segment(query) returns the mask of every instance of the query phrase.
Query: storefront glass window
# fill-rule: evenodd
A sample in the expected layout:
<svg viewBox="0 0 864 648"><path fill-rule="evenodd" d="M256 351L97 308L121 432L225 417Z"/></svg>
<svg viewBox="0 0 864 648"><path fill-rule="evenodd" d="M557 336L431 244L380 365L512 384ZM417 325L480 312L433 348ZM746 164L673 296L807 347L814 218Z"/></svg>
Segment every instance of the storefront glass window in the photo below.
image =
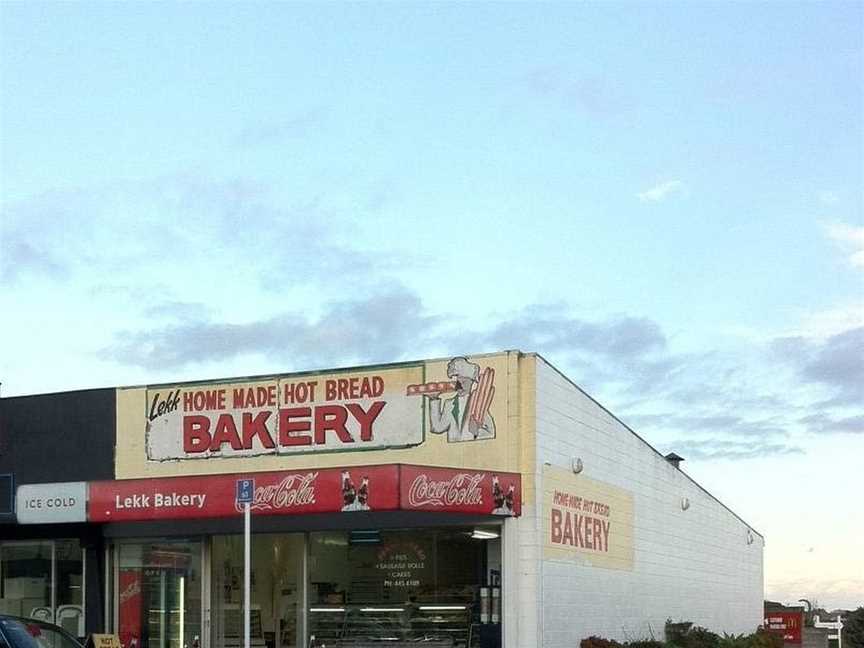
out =
<svg viewBox="0 0 864 648"><path fill-rule="evenodd" d="M304 544L303 534L286 535L267 534L253 536L251 550L252 564L251 577L251 648L297 648L302 619L301 592ZM243 535L215 537L213 541L212 560L213 567L211 600L212 648L241 648L243 640L243 552L244 546Z"/></svg>
<svg viewBox="0 0 864 648"><path fill-rule="evenodd" d="M118 633L123 648L196 648L200 645L201 623L201 547L199 542L166 541L128 544L119 545L118 559L119 621Z"/></svg>
<svg viewBox="0 0 864 648"><path fill-rule="evenodd" d="M67 540L0 543L0 613L36 619L61 625L73 636L84 637L83 580L83 553L78 540Z"/></svg>
<svg viewBox="0 0 864 648"><path fill-rule="evenodd" d="M421 641L431 646L462 647L472 645L488 647L500 645L500 546L498 526L487 529L396 530L312 533L310 537L309 633L316 638L313 645L329 645L338 640L387 642L391 645Z"/></svg>
<svg viewBox="0 0 864 648"><path fill-rule="evenodd" d="M53 622L54 618L51 593L52 579L52 541L12 543L0 545L0 612L16 616L28 617Z"/></svg>
<svg viewBox="0 0 864 648"><path fill-rule="evenodd" d="M75 540L60 540L55 543L56 571L56 601L57 609L55 622L72 635L78 637L83 637L85 633L84 624L83 573L83 554L79 542Z"/></svg>

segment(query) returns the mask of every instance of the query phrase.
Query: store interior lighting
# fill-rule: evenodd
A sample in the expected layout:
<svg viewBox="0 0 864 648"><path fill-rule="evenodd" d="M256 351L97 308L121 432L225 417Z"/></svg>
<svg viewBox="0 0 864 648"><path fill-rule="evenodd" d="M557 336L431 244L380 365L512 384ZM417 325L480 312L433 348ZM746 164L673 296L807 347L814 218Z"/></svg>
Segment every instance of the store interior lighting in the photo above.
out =
<svg viewBox="0 0 864 648"><path fill-rule="evenodd" d="M422 606L418 606L421 611L456 611L465 610L467 606L461 605L430 605Z"/></svg>
<svg viewBox="0 0 864 648"><path fill-rule="evenodd" d="M471 538L476 539L493 539L498 538L500 534L498 532L480 529L474 529L471 535Z"/></svg>
<svg viewBox="0 0 864 648"><path fill-rule="evenodd" d="M380 530L355 530L350 532L349 537L349 544L353 545L372 544L381 544Z"/></svg>

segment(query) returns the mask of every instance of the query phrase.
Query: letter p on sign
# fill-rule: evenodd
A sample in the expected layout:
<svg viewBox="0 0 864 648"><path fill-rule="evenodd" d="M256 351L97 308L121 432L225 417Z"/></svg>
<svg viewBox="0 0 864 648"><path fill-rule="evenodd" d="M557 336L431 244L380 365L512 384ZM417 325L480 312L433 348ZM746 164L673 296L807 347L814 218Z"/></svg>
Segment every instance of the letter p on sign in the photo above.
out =
<svg viewBox="0 0 864 648"><path fill-rule="evenodd" d="M236 485L236 504L252 504L254 499L254 479L238 479Z"/></svg>

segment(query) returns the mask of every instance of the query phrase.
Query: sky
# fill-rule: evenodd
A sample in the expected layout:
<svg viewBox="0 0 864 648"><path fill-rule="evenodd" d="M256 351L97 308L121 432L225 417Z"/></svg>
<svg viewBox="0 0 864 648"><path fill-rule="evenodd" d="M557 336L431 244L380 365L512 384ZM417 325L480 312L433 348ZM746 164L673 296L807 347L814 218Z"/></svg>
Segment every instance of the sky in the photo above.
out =
<svg viewBox="0 0 864 648"><path fill-rule="evenodd" d="M830 608L864 606L861 497L864 481L864 7L858 2L706 3L86 3L2 2L0 12L0 371L3 396L100 387L274 373L515 349L539 352L658 449L686 457L682 468L765 536L765 597L790 603L804 597Z"/></svg>

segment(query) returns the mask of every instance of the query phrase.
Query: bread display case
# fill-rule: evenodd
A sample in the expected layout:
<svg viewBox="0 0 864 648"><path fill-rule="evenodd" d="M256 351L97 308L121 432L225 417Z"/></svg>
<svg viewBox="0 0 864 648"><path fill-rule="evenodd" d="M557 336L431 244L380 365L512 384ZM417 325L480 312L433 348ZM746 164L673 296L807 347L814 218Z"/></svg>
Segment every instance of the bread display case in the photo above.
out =
<svg viewBox="0 0 864 648"><path fill-rule="evenodd" d="M312 606L309 611L310 645L317 648L363 648L367 646L379 647L383 644L397 648L412 646L420 643L427 648L467 648L472 645L472 610L470 604L409 604L398 606L359 605L355 606Z"/></svg>

